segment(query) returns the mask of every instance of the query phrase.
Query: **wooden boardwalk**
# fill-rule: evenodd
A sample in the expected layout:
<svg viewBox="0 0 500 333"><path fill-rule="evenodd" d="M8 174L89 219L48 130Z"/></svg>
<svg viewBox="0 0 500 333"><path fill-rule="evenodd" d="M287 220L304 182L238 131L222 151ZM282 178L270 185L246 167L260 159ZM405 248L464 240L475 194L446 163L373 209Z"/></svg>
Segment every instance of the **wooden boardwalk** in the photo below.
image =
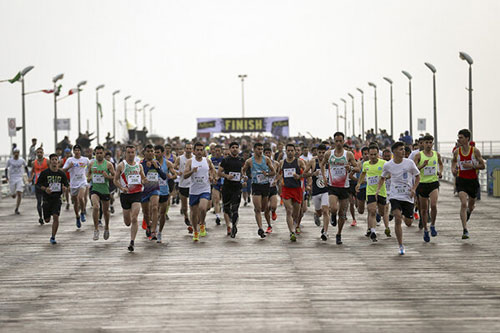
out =
<svg viewBox="0 0 500 333"><path fill-rule="evenodd" d="M439 204L438 226L439 236L424 244L418 227L404 228L407 252L403 257L398 255L395 237L387 239L381 234L379 242L373 243L364 237L365 217L358 217L359 227L345 227L342 246L335 245L334 236L326 243L319 240L319 228L314 225L310 210L305 218L303 233L295 244L289 242L283 211L280 207L273 234L262 240L257 236L252 207L242 207L239 232L235 240L225 237L225 227L215 227L214 214L208 213L208 236L197 244L193 243L185 230L178 207L173 207L164 235L169 244L149 243L140 230L134 254L126 252L130 230L123 225L120 208L111 220L111 236L109 240L92 241L92 221L87 221L80 230L76 230L72 213L64 210L56 247L49 244L51 225L40 226L37 221L34 199L23 200L20 217L13 215L13 199L0 199L0 332L27 331L192 331L346 332L500 332L500 200L484 196L478 204L469 228L471 239L463 242L458 214L458 199L453 197L451 185L443 184Z"/></svg>

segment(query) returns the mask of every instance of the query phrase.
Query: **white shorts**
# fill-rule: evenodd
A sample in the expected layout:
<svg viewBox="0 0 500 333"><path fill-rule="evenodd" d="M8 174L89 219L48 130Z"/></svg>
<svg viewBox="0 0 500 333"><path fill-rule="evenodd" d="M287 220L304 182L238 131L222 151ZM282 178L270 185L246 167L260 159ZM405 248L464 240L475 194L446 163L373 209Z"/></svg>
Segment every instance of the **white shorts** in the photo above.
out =
<svg viewBox="0 0 500 333"><path fill-rule="evenodd" d="M15 195L17 191L18 192L24 192L24 182L22 178L18 178L20 179L10 179L9 182L10 189L11 195Z"/></svg>
<svg viewBox="0 0 500 333"><path fill-rule="evenodd" d="M315 209L316 210L321 210L322 208L322 206L329 206L329 196L328 192L323 193L312 196Z"/></svg>
<svg viewBox="0 0 500 333"><path fill-rule="evenodd" d="M74 197L78 196L80 189L87 189L87 184L84 184L78 187L70 187L70 194L73 198Z"/></svg>

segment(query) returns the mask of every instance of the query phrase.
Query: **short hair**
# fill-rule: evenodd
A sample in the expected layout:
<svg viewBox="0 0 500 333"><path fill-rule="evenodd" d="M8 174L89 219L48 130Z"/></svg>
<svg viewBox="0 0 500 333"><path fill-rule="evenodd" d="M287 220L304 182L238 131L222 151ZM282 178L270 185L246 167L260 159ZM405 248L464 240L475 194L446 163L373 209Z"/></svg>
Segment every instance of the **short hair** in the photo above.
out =
<svg viewBox="0 0 500 333"><path fill-rule="evenodd" d="M411 153L412 150L411 150L409 146L405 146L405 152L407 153Z"/></svg>
<svg viewBox="0 0 500 333"><path fill-rule="evenodd" d="M403 142L399 141L397 142L395 142L391 147L391 151L393 152L397 149L402 146L404 147L405 145Z"/></svg>
<svg viewBox="0 0 500 333"><path fill-rule="evenodd" d="M370 148L366 146L362 148L361 151L363 154L365 151L369 151Z"/></svg>
<svg viewBox="0 0 500 333"><path fill-rule="evenodd" d="M229 144L229 148L234 147L232 146L236 146L239 147L239 143L235 141L233 141Z"/></svg>
<svg viewBox="0 0 500 333"><path fill-rule="evenodd" d="M327 149L325 144L321 144L316 148L319 150L325 150L326 152Z"/></svg>
<svg viewBox="0 0 500 333"><path fill-rule="evenodd" d="M378 144L374 143L371 143L368 147L369 150L373 149L377 149L375 150L379 151L379 147Z"/></svg>
<svg viewBox="0 0 500 333"><path fill-rule="evenodd" d="M192 145L192 143L188 142L186 143L185 143L184 147L189 146L187 145ZM198 141L197 143L199 143ZM200 144L201 144L201 143L200 142ZM196 147L196 144L195 145Z"/></svg>
<svg viewBox="0 0 500 333"><path fill-rule="evenodd" d="M196 149L196 147L202 147L203 150L204 145L200 142L196 142L194 145L194 149Z"/></svg>
<svg viewBox="0 0 500 333"><path fill-rule="evenodd" d="M432 135L428 134L422 137L422 141L434 141L434 137Z"/></svg>
<svg viewBox="0 0 500 333"><path fill-rule="evenodd" d="M264 147L264 152L268 152L266 151L272 152L272 149L270 147L266 147L265 149Z"/></svg>
<svg viewBox="0 0 500 333"><path fill-rule="evenodd" d="M36 151L41 150L43 151L44 150L43 147L38 147L36 150Z"/></svg>
<svg viewBox="0 0 500 333"><path fill-rule="evenodd" d="M343 132L337 131L339 132L335 132L333 136L334 139L336 136L342 136L343 139L345 139L345 136Z"/></svg>
<svg viewBox="0 0 500 333"><path fill-rule="evenodd" d="M286 149L289 147L293 147L291 148L295 149L295 144L291 143L287 143L286 146L285 150Z"/></svg>
<svg viewBox="0 0 500 333"><path fill-rule="evenodd" d="M471 132L467 129L463 129L459 131L458 134L459 135L463 135L465 137L469 139L471 138Z"/></svg>
<svg viewBox="0 0 500 333"><path fill-rule="evenodd" d="M129 149L134 149L135 151L136 147L133 145L128 145L124 148Z"/></svg>
<svg viewBox="0 0 500 333"><path fill-rule="evenodd" d="M112 153L110 151L106 151L105 154L105 156L112 156Z"/></svg>
<svg viewBox="0 0 500 333"><path fill-rule="evenodd" d="M154 150L161 150L159 151L164 152L164 147L161 145L155 145Z"/></svg>
<svg viewBox="0 0 500 333"><path fill-rule="evenodd" d="M99 150L103 150L104 151L105 150L103 146L101 145L99 145L95 147L94 151Z"/></svg>
<svg viewBox="0 0 500 333"><path fill-rule="evenodd" d="M81 151L82 150L80 145L76 144L73 146L73 151L76 151L74 150L79 149Z"/></svg>
<svg viewBox="0 0 500 333"><path fill-rule="evenodd" d="M150 149L154 149L153 145L152 144L148 144L144 146L144 150Z"/></svg>
<svg viewBox="0 0 500 333"><path fill-rule="evenodd" d="M171 148L172 147L170 143L166 143L165 145L165 149L166 147L170 147Z"/></svg>
<svg viewBox="0 0 500 333"><path fill-rule="evenodd" d="M254 149L258 147L263 147L263 144L259 142L256 142L254 145Z"/></svg>
<svg viewBox="0 0 500 333"><path fill-rule="evenodd" d="M418 138L418 141L419 143L424 141L425 140L425 136L422 136Z"/></svg>
<svg viewBox="0 0 500 333"><path fill-rule="evenodd" d="M221 149L222 151L222 146L220 144L216 144L218 145L215 145L214 149Z"/></svg>
<svg viewBox="0 0 500 333"><path fill-rule="evenodd" d="M387 147L386 149L384 149L382 153L384 153L382 154L389 152L387 153L391 153L391 149L390 151Z"/></svg>
<svg viewBox="0 0 500 333"><path fill-rule="evenodd" d="M49 155L49 160L50 160L54 157L59 158L59 156L57 154L53 153Z"/></svg>

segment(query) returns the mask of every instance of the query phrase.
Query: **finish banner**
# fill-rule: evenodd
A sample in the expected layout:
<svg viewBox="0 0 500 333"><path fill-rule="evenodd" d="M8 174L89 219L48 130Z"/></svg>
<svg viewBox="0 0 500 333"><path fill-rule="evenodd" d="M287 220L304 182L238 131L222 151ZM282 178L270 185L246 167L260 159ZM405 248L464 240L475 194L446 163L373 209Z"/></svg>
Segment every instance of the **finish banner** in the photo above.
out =
<svg viewBox="0 0 500 333"><path fill-rule="evenodd" d="M226 133L237 132L241 133L246 132L246 133L267 132L276 137L289 137L289 117L250 117L248 118L197 118L197 134L216 133Z"/></svg>

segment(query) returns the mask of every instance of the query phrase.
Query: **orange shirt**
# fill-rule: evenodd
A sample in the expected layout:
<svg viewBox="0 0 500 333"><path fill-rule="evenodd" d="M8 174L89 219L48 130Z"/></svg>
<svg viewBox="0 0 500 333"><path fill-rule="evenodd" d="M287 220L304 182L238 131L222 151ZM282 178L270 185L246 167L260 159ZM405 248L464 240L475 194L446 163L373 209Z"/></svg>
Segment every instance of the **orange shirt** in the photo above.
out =
<svg viewBox="0 0 500 333"><path fill-rule="evenodd" d="M37 158L34 162L34 165L32 171L33 173L34 171L34 181L35 185L41 172L48 168L48 160L47 158L43 158L43 162L42 160L41 164Z"/></svg>

